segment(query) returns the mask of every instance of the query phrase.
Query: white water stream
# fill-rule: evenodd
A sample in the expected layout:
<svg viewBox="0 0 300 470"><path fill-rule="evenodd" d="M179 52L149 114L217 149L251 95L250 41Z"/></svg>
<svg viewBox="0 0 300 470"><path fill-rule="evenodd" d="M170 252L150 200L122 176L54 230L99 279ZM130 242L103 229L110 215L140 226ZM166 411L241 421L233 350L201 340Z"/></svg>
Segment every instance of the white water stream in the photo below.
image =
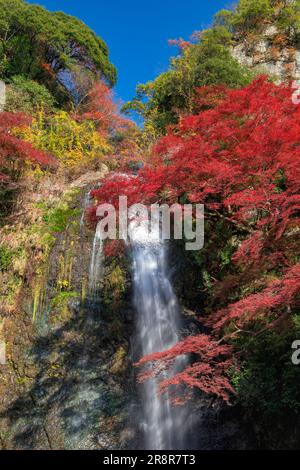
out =
<svg viewBox="0 0 300 470"><path fill-rule="evenodd" d="M132 264L134 295L134 303L137 315L137 325L136 346L139 352L139 358L154 352L167 350L178 342L180 327L180 313L177 299L168 276L167 257L167 245L153 234L149 233L145 224L132 222L129 228L130 247L132 256ZM186 408L172 405L168 394L160 395L158 379L154 378L146 381L141 387L141 399L143 411L142 424L145 449L164 450L184 449L184 441L187 415ZM98 223L94 238L89 277L89 289L91 295L99 295L99 284L103 275L102 249L103 245L100 228ZM173 373L182 368L186 363L186 357L180 357L174 366Z"/></svg>
<svg viewBox="0 0 300 470"><path fill-rule="evenodd" d="M140 352L142 357L151 353L163 351L171 347L178 342L181 324L178 302L168 277L167 254L167 245L148 234L142 223L138 226L133 228L131 232L133 265L134 303L137 314L137 340ZM143 428L144 432L146 449L160 450L184 449L186 408L172 405L168 393L163 396L158 393L158 380L154 378L146 381L142 386ZM186 363L186 357L180 357L174 367L173 372L182 368Z"/></svg>
<svg viewBox="0 0 300 470"><path fill-rule="evenodd" d="M95 234L93 242L92 254L91 258L89 276L89 291L90 295L95 296L99 292L101 279L103 274L103 242L100 228L100 224L98 223Z"/></svg>

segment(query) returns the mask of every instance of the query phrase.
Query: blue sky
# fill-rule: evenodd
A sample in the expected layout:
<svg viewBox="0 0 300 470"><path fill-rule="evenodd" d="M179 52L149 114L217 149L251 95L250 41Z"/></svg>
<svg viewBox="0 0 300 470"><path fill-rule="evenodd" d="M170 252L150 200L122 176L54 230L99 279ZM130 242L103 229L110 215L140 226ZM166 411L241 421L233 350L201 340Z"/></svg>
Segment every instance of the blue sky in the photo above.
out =
<svg viewBox="0 0 300 470"><path fill-rule="evenodd" d="M109 47L111 60L118 69L118 82L115 90L118 97L125 102L134 96L135 88L138 83L144 83L152 79L167 68L170 57L176 54L176 48L168 46L168 39L175 39L181 37L187 40L193 32L204 28L210 25L214 13L230 4L230 0L146 0L97 0L30 0L29 3L37 3L53 11L59 10L78 17L94 30L97 34L103 38Z"/></svg>

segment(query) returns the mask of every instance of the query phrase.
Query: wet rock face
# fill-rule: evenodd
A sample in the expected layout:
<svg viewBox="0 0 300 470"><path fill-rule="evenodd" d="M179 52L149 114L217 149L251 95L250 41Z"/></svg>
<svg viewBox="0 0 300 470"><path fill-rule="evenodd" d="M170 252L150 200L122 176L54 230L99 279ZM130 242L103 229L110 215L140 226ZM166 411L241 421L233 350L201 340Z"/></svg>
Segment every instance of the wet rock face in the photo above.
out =
<svg viewBox="0 0 300 470"><path fill-rule="evenodd" d="M258 439L254 431L253 423L246 420L244 411L238 407L231 407L225 406L220 400L214 400L204 396L200 396L195 401L195 408L194 413L197 418L194 435L192 438L195 444L195 448L202 450L252 450L260 448Z"/></svg>
<svg viewBox="0 0 300 470"><path fill-rule="evenodd" d="M117 312L113 312L111 304L107 306L103 297L90 299L87 286L92 244L94 233L80 225L80 213L57 237L49 258L45 285L41 285L42 302L36 309L36 319L32 324L32 311L26 307L30 304L31 289L24 290L19 311L7 326L10 356L6 369L1 369L1 394L4 398L0 406L0 444L3 449L118 449L135 447L136 430L129 420L134 404L135 384L130 359L129 342L132 330L130 298L119 298ZM70 204L70 209L81 206L81 196ZM108 261L106 272L112 270Z"/></svg>
<svg viewBox="0 0 300 470"><path fill-rule="evenodd" d="M235 38L236 43L232 46L231 51L233 57L240 63L262 73L266 73L277 79L278 83L285 81L296 80L300 80L300 51L296 46L292 37L285 37L280 33L275 25L269 25L259 37L253 38L246 37L242 38Z"/></svg>
<svg viewBox="0 0 300 470"><path fill-rule="evenodd" d="M1 80L0 81L0 112L4 111L4 109L6 101L6 87L5 83Z"/></svg>
<svg viewBox="0 0 300 470"><path fill-rule="evenodd" d="M85 188L90 185L94 185L100 181L101 181L104 176L109 172L108 167L102 163L101 170L97 171L91 171L87 173L84 174L74 181L72 182L71 187L74 188Z"/></svg>

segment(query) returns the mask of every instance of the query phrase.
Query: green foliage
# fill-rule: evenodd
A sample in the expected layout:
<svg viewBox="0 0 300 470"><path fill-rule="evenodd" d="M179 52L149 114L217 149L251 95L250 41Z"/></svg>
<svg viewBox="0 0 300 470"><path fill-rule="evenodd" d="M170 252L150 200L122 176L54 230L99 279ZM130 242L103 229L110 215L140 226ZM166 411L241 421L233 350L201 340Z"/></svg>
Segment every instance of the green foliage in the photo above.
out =
<svg viewBox="0 0 300 470"><path fill-rule="evenodd" d="M153 136L153 140L158 136L163 133L168 125L177 123L180 116L186 113L193 113L194 109L195 89L201 86L221 84L231 88L241 87L250 82L254 74L238 63L231 55L229 48L235 34L247 35L249 32L258 35L262 33L267 24L275 24L280 31L288 34L293 33L296 43L298 36L300 39L300 1L290 2L275 0L240 0L234 10L222 10L216 15L213 28L203 32L199 36L199 40L196 44L184 45L179 56L171 61L170 69L151 82L137 87L136 97L122 108L127 112L133 111L139 113L145 119L145 131Z"/></svg>
<svg viewBox="0 0 300 470"><path fill-rule="evenodd" d="M9 248L4 245L0 245L0 271L4 271L8 270L12 263L14 255L14 252Z"/></svg>
<svg viewBox="0 0 300 470"><path fill-rule="evenodd" d="M242 31L261 28L264 26L262 20L271 20L272 16L274 12L272 5L271 6L272 0L240 0L237 6L235 13L231 19L231 25L235 29L242 30Z"/></svg>
<svg viewBox="0 0 300 470"><path fill-rule="evenodd" d="M274 182L275 184L275 191L279 193L281 193L284 191L286 191L286 187L287 179L285 173L286 172L282 169L279 169L277 178L276 178Z"/></svg>
<svg viewBox="0 0 300 470"><path fill-rule="evenodd" d="M51 303L53 307L57 309L61 309L65 308L70 299L78 297L78 293L74 291L72 292L68 292L62 291L64 292L60 292L53 298Z"/></svg>
<svg viewBox="0 0 300 470"><path fill-rule="evenodd" d="M78 19L60 12L50 12L40 6L28 4L21 0L0 0L0 76L8 79L16 75L21 75L44 83L61 100L68 99L67 87L62 75L72 71L73 66L78 65L84 69L93 70L95 77L101 74L112 86L116 80L116 70L109 60L108 55L108 49L104 41L82 22Z"/></svg>
<svg viewBox="0 0 300 470"><path fill-rule="evenodd" d="M53 97L44 85L42 85L33 80L28 79L23 76L17 75L10 80L10 85L8 88L6 104L6 110L10 112L22 111L28 114L31 114L41 108L48 112L54 109L55 102Z"/></svg>
<svg viewBox="0 0 300 470"><path fill-rule="evenodd" d="M232 256L235 251L235 247L234 245L229 243L225 247L220 253L220 257L221 263L220 265L221 269L225 268L225 267L230 265L232 262Z"/></svg>
<svg viewBox="0 0 300 470"><path fill-rule="evenodd" d="M202 250L193 252L191 256L196 264L201 270L203 279L204 275L203 266L210 266L212 276L218 279L222 279L223 277L232 266L231 258L236 249L236 240L234 234L233 227L225 220L220 218L219 220L207 217L205 224L206 243ZM208 286L207 277L204 280L204 284Z"/></svg>
<svg viewBox="0 0 300 470"><path fill-rule="evenodd" d="M34 117L30 127L21 130L19 134L23 139L30 142L34 147L44 151L54 156L66 167L73 171L73 177L75 168L79 171L84 171L88 168L96 167L104 158L104 156L110 152L111 148L103 135L98 131L95 123L91 120L77 120L65 111L58 111L48 116L44 111L39 111Z"/></svg>
<svg viewBox="0 0 300 470"><path fill-rule="evenodd" d="M69 304L71 300L79 297L78 293L74 291L62 291L57 294L51 301L51 312L49 318L50 324L55 325L59 324L59 323L68 321L71 319L72 313L71 309L69 308Z"/></svg>
<svg viewBox="0 0 300 470"><path fill-rule="evenodd" d="M119 259L116 257L106 259L107 265L105 269L105 275L103 278L102 292L103 298L103 304L105 307L105 313L111 318L111 314L118 314L120 310L125 297L126 291L126 284L127 280L126 275L125 260L122 256ZM117 331L121 326L118 317L116 317L116 321L113 322L112 329Z"/></svg>
<svg viewBox="0 0 300 470"><path fill-rule="evenodd" d="M48 212L43 216L43 220L50 232L54 233L57 232L62 232L66 229L68 224L76 217L80 214L80 209L71 209L66 206L58 207L53 209Z"/></svg>
<svg viewBox="0 0 300 470"><path fill-rule="evenodd" d="M294 33L297 44L299 42L300 28L300 0L295 0L292 4L286 5L284 9L281 10L278 16L277 20L277 24L280 28L282 30Z"/></svg>
<svg viewBox="0 0 300 470"><path fill-rule="evenodd" d="M195 56L194 60L196 64L195 73L196 71L196 82L195 86L201 86L215 84L224 84L231 88L235 88L246 85L254 77L248 70L239 65L235 59L233 59L227 47L226 41L229 41L229 37L225 34L219 35L217 30L210 30L203 36L202 43L195 47L194 52Z"/></svg>
<svg viewBox="0 0 300 470"><path fill-rule="evenodd" d="M229 10L223 9L216 14L215 13L214 22L214 26L221 26L225 27L228 31L231 29L231 25L234 14L234 12Z"/></svg>
<svg viewBox="0 0 300 470"><path fill-rule="evenodd" d="M291 347L294 340L300 337L300 327L299 316L297 316L295 322L284 331L278 332L272 330L268 330L256 336L248 336L245 334L243 338L239 340L239 347L242 351L241 369L233 374L233 383L238 394L238 399L249 412L258 414L261 420L268 420L271 416L282 417L289 412L300 412L300 391L299 387L300 375L300 367L293 364L291 358L293 351Z"/></svg>
<svg viewBox="0 0 300 470"><path fill-rule="evenodd" d="M114 262L111 265L111 269L107 276L106 276L104 288L104 298L106 304L110 304L117 301L121 298L125 291L125 278L124 273L121 267Z"/></svg>
<svg viewBox="0 0 300 470"><path fill-rule="evenodd" d="M276 0L240 0L233 11L226 10L222 10L215 15L215 25L224 25L230 32L246 34L249 32L259 33L263 31L267 23L276 25L280 31L298 33L300 26L300 1L296 0L292 2Z"/></svg>
<svg viewBox="0 0 300 470"><path fill-rule="evenodd" d="M13 189L15 188L6 187L6 185L1 186L0 184L0 227L4 222L4 218L8 215L9 215L12 210L13 209L16 195L16 190Z"/></svg>
<svg viewBox="0 0 300 470"><path fill-rule="evenodd" d="M141 114L145 120L145 131L153 133L154 137L165 131L166 126L177 122L181 114L193 112L196 88L201 86L215 84L223 84L233 88L243 86L250 82L252 75L248 70L240 65L231 55L228 47L231 42L231 33L223 26L218 26L213 29L204 32L199 42L182 49L180 56L172 60L170 70L162 74L154 81L137 87L137 97L131 102L126 104L123 110L128 111L132 110Z"/></svg>

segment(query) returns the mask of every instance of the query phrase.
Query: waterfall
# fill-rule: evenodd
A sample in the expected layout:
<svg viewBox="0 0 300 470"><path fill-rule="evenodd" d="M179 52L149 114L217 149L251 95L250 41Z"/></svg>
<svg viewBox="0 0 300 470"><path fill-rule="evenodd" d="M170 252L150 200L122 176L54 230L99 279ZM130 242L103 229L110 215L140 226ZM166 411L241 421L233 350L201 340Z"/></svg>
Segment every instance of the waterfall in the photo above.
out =
<svg viewBox="0 0 300 470"><path fill-rule="evenodd" d="M95 233L93 241L92 251L90 264L89 269L88 286L89 294L91 298L96 298L100 288L100 282L102 277L103 271L102 267L103 255L103 241L101 235L100 224L98 223ZM82 202L82 213L80 221L80 234L83 240L85 236L85 223L86 209L90 206L91 202L91 198L90 191L86 192L86 193Z"/></svg>
<svg viewBox="0 0 300 470"><path fill-rule="evenodd" d="M88 208L91 202L90 190L85 195L82 204L82 213L80 221L80 228L81 230L84 228L85 224L86 209Z"/></svg>
<svg viewBox="0 0 300 470"><path fill-rule="evenodd" d="M92 254L91 258L89 274L89 291L91 295L96 295L99 291L99 284L101 280L102 274L102 260L103 252L102 254L103 242L100 227L100 223L98 223L95 233L94 238L92 250Z"/></svg>
<svg viewBox="0 0 300 470"><path fill-rule="evenodd" d="M167 258L168 244L162 241L156 230L148 232L148 223L134 220L129 223L129 242L132 258L134 301L136 311L137 322L135 346L139 358L155 352L167 350L178 342L181 325L180 311L177 299L169 279ZM141 425L144 436L144 448L154 450L177 450L184 449L188 418L186 407L172 405L168 392L163 395L159 394L159 378L152 378L141 385L142 420ZM103 267L103 240L99 222L94 237L89 276L89 288L91 296L98 296ZM173 367L172 373L179 371L187 364L186 356L179 357Z"/></svg>
<svg viewBox="0 0 300 470"><path fill-rule="evenodd" d="M137 342L141 356L168 349L179 341L180 315L178 303L167 273L167 248L165 243L146 236L142 226L133 229L132 244L134 299L134 303L137 314ZM142 385L143 427L146 448L150 450L161 450L184 449L185 424L187 416L185 408L172 405L168 393L163 396L158 394L158 379L149 379ZM186 358L182 357L178 359L173 372L182 368L186 363Z"/></svg>
<svg viewBox="0 0 300 470"><path fill-rule="evenodd" d="M6 100L6 84L1 79L0 82L0 112L3 112L5 108Z"/></svg>

